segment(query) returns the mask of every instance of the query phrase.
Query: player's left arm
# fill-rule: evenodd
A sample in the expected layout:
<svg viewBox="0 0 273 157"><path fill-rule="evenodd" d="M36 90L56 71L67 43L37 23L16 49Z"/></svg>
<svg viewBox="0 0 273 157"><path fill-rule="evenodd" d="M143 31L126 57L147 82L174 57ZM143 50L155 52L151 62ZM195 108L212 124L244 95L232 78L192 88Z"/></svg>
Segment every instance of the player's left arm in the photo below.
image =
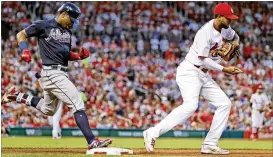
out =
<svg viewBox="0 0 273 157"><path fill-rule="evenodd" d="M238 34L235 32L234 36L232 40L234 42L240 43L238 42L240 42L240 38Z"/></svg>
<svg viewBox="0 0 273 157"><path fill-rule="evenodd" d="M82 60L89 57L90 56L90 52L88 51L89 50L83 47L80 47L78 53L76 52L70 51L69 56L69 61L73 61ZM70 37L70 49L71 51L72 43L71 45L72 40ZM70 32L71 34L72 36L72 32Z"/></svg>
<svg viewBox="0 0 273 157"><path fill-rule="evenodd" d="M215 55L216 54L222 57L224 61L229 61L236 56L240 56L239 43L240 39L238 34L230 27L229 28L221 30L221 34L223 38L222 40L223 42L220 48L215 50L211 50L211 54Z"/></svg>
<svg viewBox="0 0 273 157"><path fill-rule="evenodd" d="M235 41L239 43L240 40L239 35L234 31L236 30L234 30L229 26L230 27L226 29L222 29L221 32L222 37L223 35L224 41Z"/></svg>
<svg viewBox="0 0 273 157"><path fill-rule="evenodd" d="M200 29L197 33L194 40L198 39L202 39L195 42L199 43L198 44L197 50L198 54L197 54L199 59L200 59L202 65L209 69L213 70L222 71L226 73L232 74L236 74L241 73L243 72L238 68L232 66L230 67L224 67L211 59L211 58L208 57L210 52L210 46L209 46L211 42L211 37L210 39L211 34L207 31L204 29Z"/></svg>
<svg viewBox="0 0 273 157"><path fill-rule="evenodd" d="M233 45L237 45L239 46L240 39L239 35L234 31L236 30L234 30L229 26L230 27L226 29L222 29L222 32L221 33L224 38L224 42L229 42L233 44ZM235 52L236 56L239 56L241 54L239 50L239 47Z"/></svg>

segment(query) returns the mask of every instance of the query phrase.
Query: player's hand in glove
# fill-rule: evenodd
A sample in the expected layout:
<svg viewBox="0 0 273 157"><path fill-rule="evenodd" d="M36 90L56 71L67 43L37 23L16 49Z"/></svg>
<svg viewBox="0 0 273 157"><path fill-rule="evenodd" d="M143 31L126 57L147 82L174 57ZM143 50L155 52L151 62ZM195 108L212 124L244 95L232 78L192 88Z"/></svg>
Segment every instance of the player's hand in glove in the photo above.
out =
<svg viewBox="0 0 273 157"><path fill-rule="evenodd" d="M230 66L228 67L224 67L222 71L229 74L234 74L232 75L242 73L244 72L240 69L236 67Z"/></svg>
<svg viewBox="0 0 273 157"><path fill-rule="evenodd" d="M90 55L89 51L85 48L83 47L82 46L79 50L79 55L81 59L84 59L89 57Z"/></svg>
<svg viewBox="0 0 273 157"><path fill-rule="evenodd" d="M261 113L269 111L265 108L261 108L257 109L260 113Z"/></svg>
<svg viewBox="0 0 273 157"><path fill-rule="evenodd" d="M31 60L31 53L29 49L24 49L22 52L21 57L25 62L29 63Z"/></svg>
<svg viewBox="0 0 273 157"><path fill-rule="evenodd" d="M217 54L218 55L222 57L225 61L229 61L236 56L238 57L240 54L239 47L239 43L235 41L228 41L224 43L223 43L222 47L219 49L213 50L213 52L211 52L212 56Z"/></svg>

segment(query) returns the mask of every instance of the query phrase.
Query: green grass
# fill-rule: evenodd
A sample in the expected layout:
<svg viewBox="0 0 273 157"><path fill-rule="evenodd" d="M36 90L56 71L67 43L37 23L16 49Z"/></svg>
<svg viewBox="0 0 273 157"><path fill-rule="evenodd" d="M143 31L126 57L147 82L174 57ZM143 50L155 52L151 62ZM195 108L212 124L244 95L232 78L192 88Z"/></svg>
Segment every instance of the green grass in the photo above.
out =
<svg viewBox="0 0 273 157"><path fill-rule="evenodd" d="M9 148L30 148L34 149L41 148L68 148L66 149L73 148L78 148L84 150L86 147L85 139L82 137L73 138L75 137L65 137L60 140L52 140L51 137L2 137L2 146L1 144L2 149ZM259 149L272 150L273 146L270 140L253 141L242 139L223 139L219 141L219 146L226 149ZM177 138L173 139L167 138L159 138L156 143L156 148L189 149L200 149L201 144L203 141L203 139L199 139ZM110 147L117 147L133 149L144 149L143 142L143 138L113 138L113 143ZM40 153L21 153L15 152L5 153L1 152L4 157L26 156L27 157L45 157L45 155ZM52 152L46 154L46 157L70 157L76 155L70 154L55 154ZM87 156L83 155L78 154L75 156ZM134 157L141 156L135 154Z"/></svg>
<svg viewBox="0 0 273 157"><path fill-rule="evenodd" d="M8 148L6 147L13 148L86 148L85 138L81 137L75 138L65 137L60 140L53 140L49 137L2 137L2 148ZM219 141L219 146L224 148L231 149L268 149L268 150L272 149L272 141L269 140L253 141L242 139L223 139ZM159 138L156 143L156 148L174 148L195 149L199 149L204 139L196 139L178 138L174 139L170 138ZM111 146L115 147L132 148L143 148L143 138L113 138L113 143Z"/></svg>

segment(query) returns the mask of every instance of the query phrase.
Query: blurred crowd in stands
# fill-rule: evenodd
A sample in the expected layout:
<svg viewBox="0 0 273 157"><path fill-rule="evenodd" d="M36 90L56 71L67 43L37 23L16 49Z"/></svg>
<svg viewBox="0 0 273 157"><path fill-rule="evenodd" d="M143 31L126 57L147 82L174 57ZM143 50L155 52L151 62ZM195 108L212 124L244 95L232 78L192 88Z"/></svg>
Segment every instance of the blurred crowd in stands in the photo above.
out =
<svg viewBox="0 0 273 157"><path fill-rule="evenodd" d="M73 30L72 46L75 51L81 46L88 48L92 54L85 61L69 62L69 77L79 90L86 105L86 109L91 128L146 128L157 123L162 119L173 109L183 102L179 89L175 82L176 68L188 52L197 31L203 24L213 18L213 9L217 2L118 2L75 2L82 11L78 30ZM231 26L241 36L240 48L242 55L228 63L244 69L244 73L233 77L220 72L210 72L212 76L231 99L233 104L228 122L227 129L232 130L249 130L251 125L251 107L249 101L251 95L255 90L255 85L262 83L265 87L264 91L272 102L273 85L272 80L273 74L272 70L273 64L273 28L273 2L232 2L234 13L240 17L238 21L234 21ZM32 61L28 64L22 61L17 51L16 33L36 20L54 18L58 8L64 2L2 2L1 19L1 67L1 96L9 85L16 85L20 90L33 95L42 96L42 91L34 74L40 71L42 66L36 39L31 37L28 42L32 52ZM2 104L1 113L2 131L8 131L9 127L49 127L47 118L38 111L25 105L15 103ZM198 109L188 121L179 125L174 129L208 129L211 123L215 108L201 97ZM71 110L65 105L61 122L62 128L76 127ZM272 131L273 115L272 108L265 114L264 127L268 131Z"/></svg>

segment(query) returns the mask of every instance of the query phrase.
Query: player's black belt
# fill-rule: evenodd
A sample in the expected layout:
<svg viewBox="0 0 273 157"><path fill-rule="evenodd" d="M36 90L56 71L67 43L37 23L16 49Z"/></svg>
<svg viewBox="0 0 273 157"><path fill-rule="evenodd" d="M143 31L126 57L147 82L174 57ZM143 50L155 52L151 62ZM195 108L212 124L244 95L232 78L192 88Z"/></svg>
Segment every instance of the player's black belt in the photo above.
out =
<svg viewBox="0 0 273 157"><path fill-rule="evenodd" d="M43 65L43 69L46 70L58 70L66 72L68 72L68 67L67 67L60 65Z"/></svg>
<svg viewBox="0 0 273 157"><path fill-rule="evenodd" d="M202 68L199 67L201 66L195 65L194 66L201 70L205 73L209 70L208 69Z"/></svg>

